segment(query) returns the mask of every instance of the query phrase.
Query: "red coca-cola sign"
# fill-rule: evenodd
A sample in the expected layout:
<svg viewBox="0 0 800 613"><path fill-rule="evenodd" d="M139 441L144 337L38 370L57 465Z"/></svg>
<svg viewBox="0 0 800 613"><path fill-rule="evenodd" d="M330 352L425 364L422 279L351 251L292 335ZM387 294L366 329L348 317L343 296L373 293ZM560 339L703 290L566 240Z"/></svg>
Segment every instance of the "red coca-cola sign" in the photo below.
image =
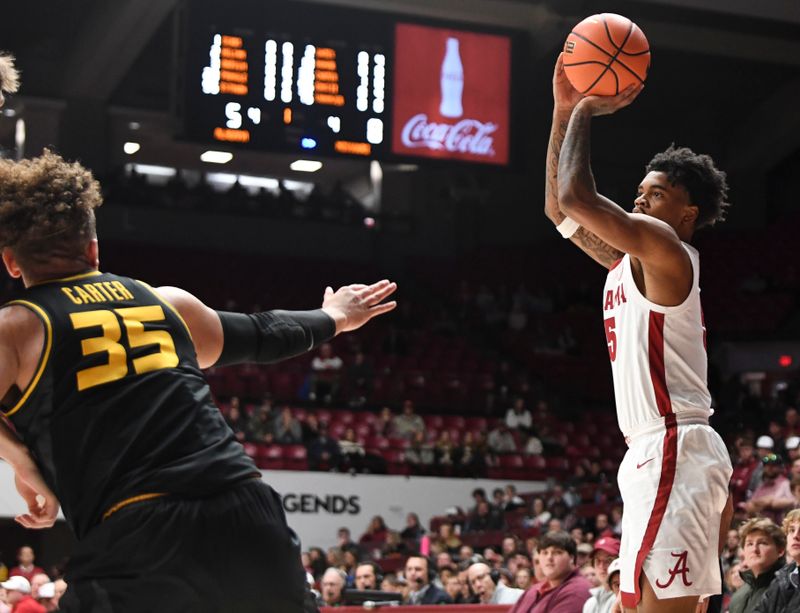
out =
<svg viewBox="0 0 800 613"><path fill-rule="evenodd" d="M507 164L509 157L509 102L511 43L509 37L410 24L397 24L396 29L392 145L393 154L464 160L502 165Z"/></svg>

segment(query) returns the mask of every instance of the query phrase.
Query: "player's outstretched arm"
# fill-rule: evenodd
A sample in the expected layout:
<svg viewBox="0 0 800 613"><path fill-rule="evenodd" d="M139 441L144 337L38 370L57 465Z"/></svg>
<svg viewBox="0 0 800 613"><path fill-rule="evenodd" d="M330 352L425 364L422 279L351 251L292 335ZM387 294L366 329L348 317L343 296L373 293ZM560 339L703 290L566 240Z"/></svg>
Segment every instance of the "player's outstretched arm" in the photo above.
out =
<svg viewBox="0 0 800 613"><path fill-rule="evenodd" d="M553 89L554 103L553 118L546 156L545 214L557 227L567 218L559 207L558 190L558 170L560 155L572 111L582 98L581 94L569 83L563 68L563 54L560 54L556 63L553 78ZM623 254L606 243L581 226L568 238L596 261L609 269Z"/></svg>
<svg viewBox="0 0 800 613"><path fill-rule="evenodd" d="M590 164L590 123L593 115L609 114L631 103L641 90L641 86L631 86L615 97L586 97L576 106L572 114L562 148L558 172L559 206L563 212L612 248L639 258L651 269L682 270L689 266L688 258L674 229L666 223L651 216L631 214L597 192Z"/></svg>
<svg viewBox="0 0 800 613"><path fill-rule="evenodd" d="M321 309L309 311L291 311L275 310L250 315L220 312L211 309L190 293L176 287L160 287L157 292L177 309L189 328L195 345L199 365L204 368L212 366L246 362L270 363L304 353L340 333L358 329L373 318L393 310L397 306L395 301L382 302L398 289L395 283L385 280L371 285L356 284L345 286L335 291L330 287L325 290Z"/></svg>

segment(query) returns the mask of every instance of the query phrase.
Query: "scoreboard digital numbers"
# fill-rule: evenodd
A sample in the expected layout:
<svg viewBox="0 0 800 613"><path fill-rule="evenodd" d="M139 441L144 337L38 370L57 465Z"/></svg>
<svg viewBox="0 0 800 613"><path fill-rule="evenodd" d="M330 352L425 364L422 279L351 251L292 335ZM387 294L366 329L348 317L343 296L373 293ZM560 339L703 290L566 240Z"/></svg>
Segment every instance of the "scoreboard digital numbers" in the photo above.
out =
<svg viewBox="0 0 800 613"><path fill-rule="evenodd" d="M510 87L512 36L409 23L403 18L381 13L286 0L255 2L247 0L189 0L186 21L182 114L183 136L187 139L223 145L227 148L369 158L399 161L423 157L507 165L510 157Z"/></svg>

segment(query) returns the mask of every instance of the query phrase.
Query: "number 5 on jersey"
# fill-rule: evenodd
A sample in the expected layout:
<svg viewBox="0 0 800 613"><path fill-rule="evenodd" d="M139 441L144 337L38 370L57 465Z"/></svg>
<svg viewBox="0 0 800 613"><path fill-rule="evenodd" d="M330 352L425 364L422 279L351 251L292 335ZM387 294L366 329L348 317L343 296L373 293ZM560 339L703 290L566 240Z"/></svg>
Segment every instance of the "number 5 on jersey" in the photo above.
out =
<svg viewBox="0 0 800 613"><path fill-rule="evenodd" d="M77 372L77 386L79 391L124 378L129 372L127 356L130 349L150 345L158 345L158 351L132 360L133 371L138 374L177 366L179 362L172 337L166 330L144 330L144 323L165 321L164 309L159 305L146 306L72 313L70 316L74 330L98 327L102 329L102 335L88 338L81 341L82 353L84 357L98 353L107 353L108 361L104 364L87 368ZM127 334L127 347L120 342L121 336L120 318L124 324Z"/></svg>
<svg viewBox="0 0 800 613"><path fill-rule="evenodd" d="M615 329L615 317L611 317L604 320L604 325L610 359L612 362L615 361L617 350L617 337Z"/></svg>

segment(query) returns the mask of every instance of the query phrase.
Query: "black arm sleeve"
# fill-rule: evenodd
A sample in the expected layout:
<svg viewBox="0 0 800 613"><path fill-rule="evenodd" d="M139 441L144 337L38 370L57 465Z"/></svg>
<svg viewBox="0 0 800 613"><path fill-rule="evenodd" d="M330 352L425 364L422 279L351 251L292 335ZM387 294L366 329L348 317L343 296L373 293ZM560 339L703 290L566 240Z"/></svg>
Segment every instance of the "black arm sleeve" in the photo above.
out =
<svg viewBox="0 0 800 613"><path fill-rule="evenodd" d="M301 354L333 338L336 332L334 320L320 309L310 311L294 311L274 310L250 315L217 311L223 330L223 350L215 366L221 366L247 362L266 363L275 362Z"/></svg>

